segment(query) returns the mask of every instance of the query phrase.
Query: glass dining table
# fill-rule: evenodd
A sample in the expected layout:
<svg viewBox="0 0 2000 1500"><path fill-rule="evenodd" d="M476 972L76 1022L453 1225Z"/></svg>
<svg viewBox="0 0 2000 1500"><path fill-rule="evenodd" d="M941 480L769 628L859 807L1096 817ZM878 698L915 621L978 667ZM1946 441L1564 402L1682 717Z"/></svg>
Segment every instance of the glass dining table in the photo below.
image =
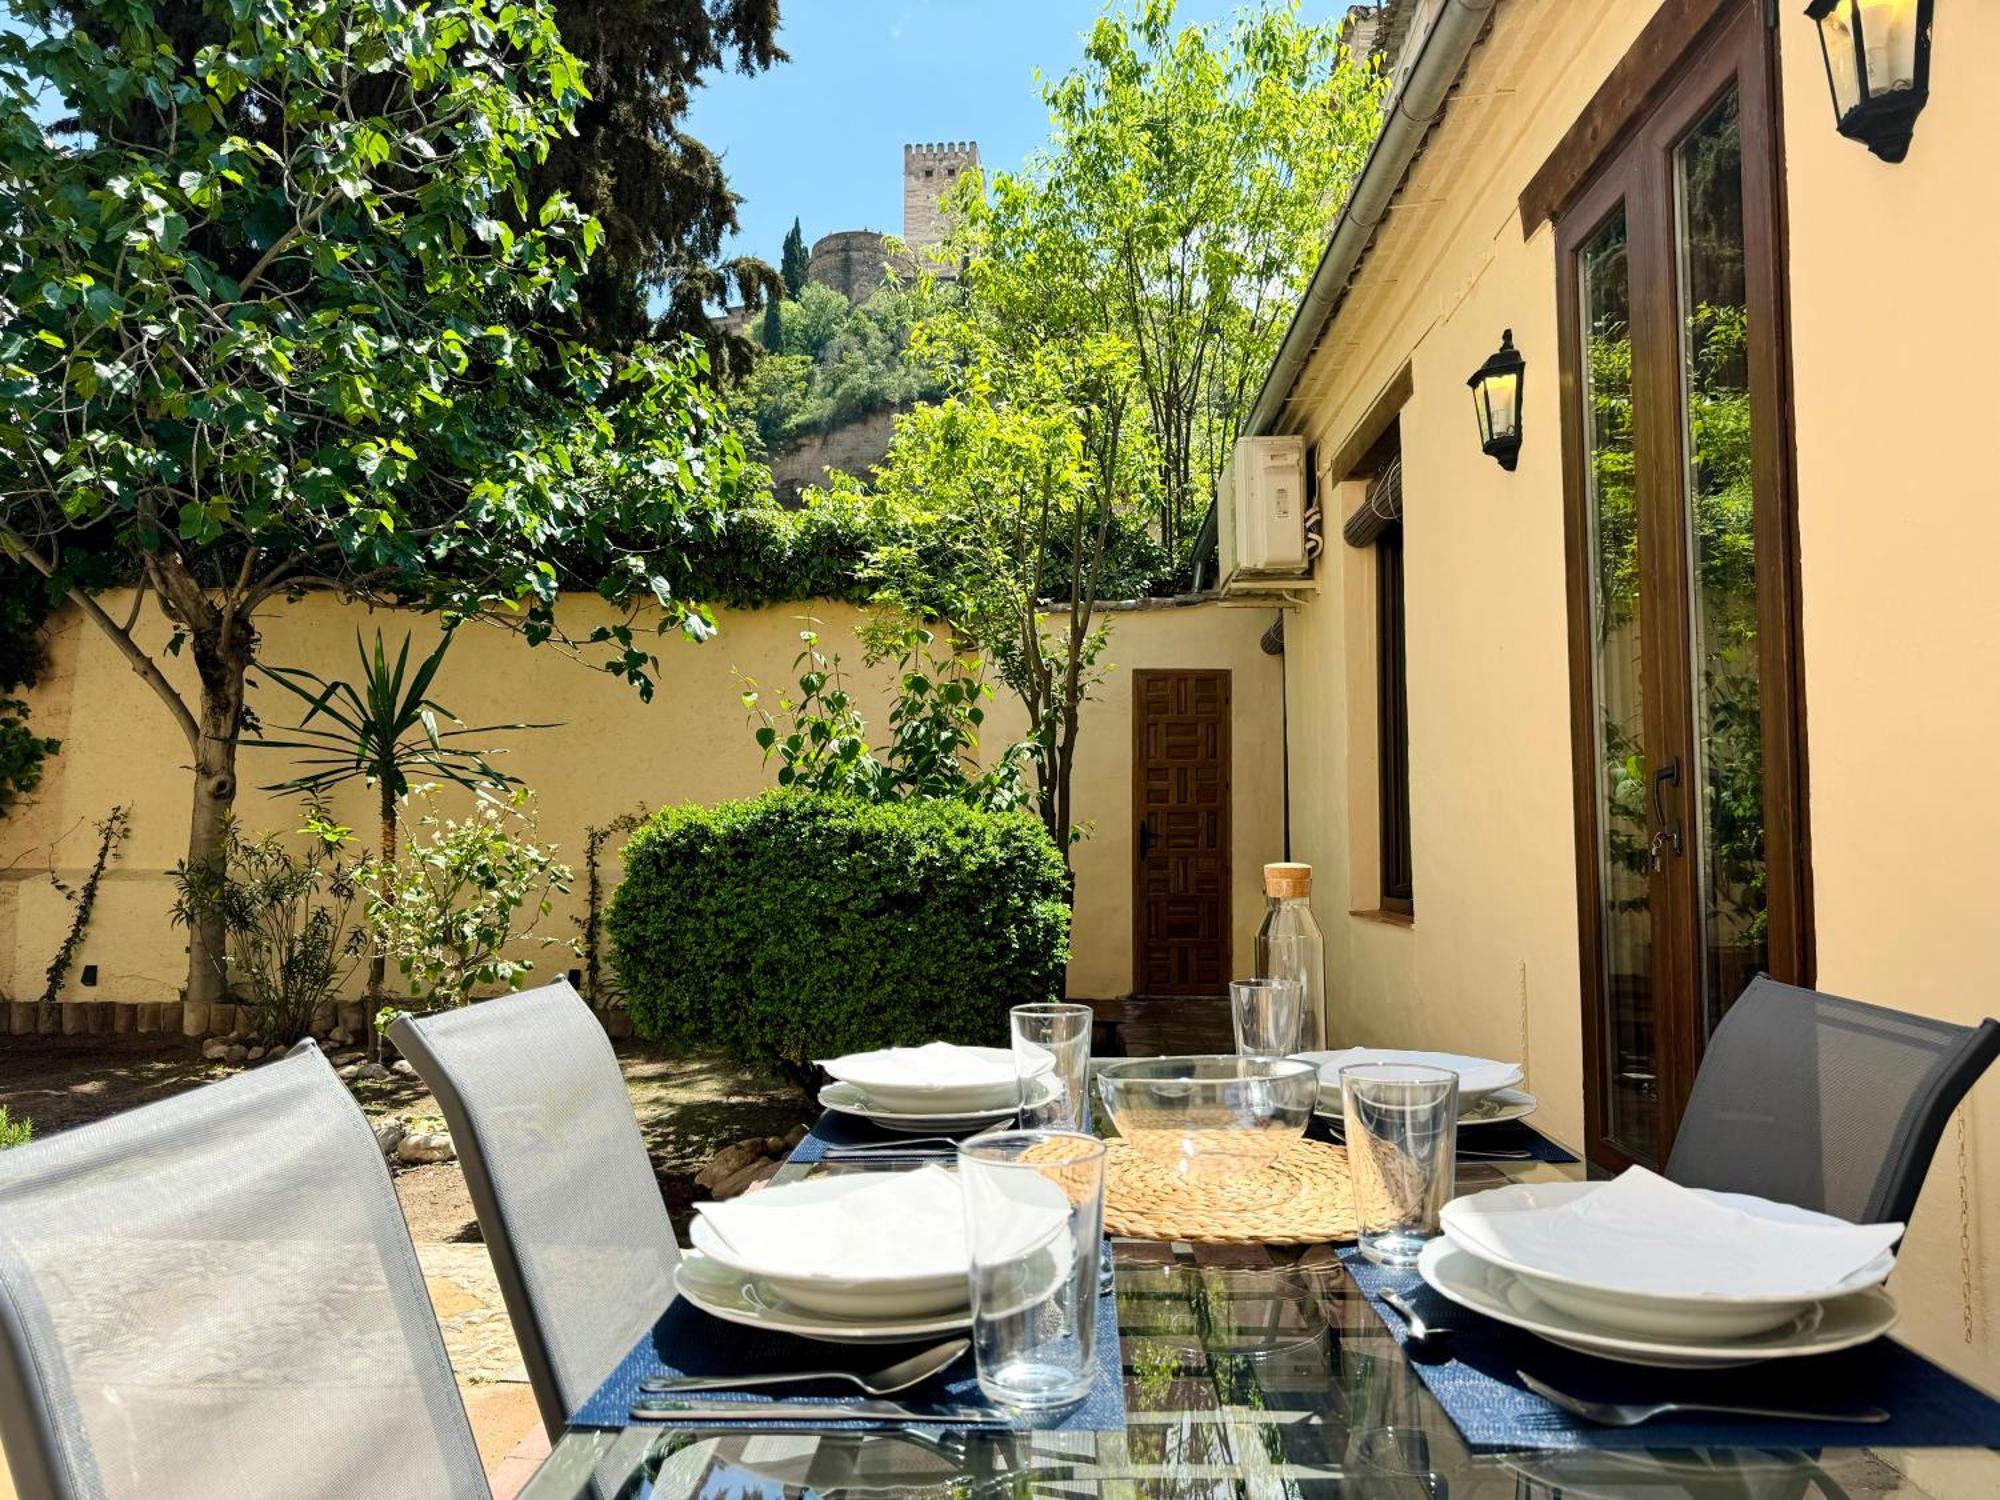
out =
<svg viewBox="0 0 2000 1500"><path fill-rule="evenodd" d="M674 1500L883 1495L954 1500L1107 1497L1159 1500L1352 1496L1375 1500L1511 1497L1515 1500L1579 1500L1590 1497L1919 1497L1947 1500L2000 1495L2000 1456L1989 1450L1602 1450L1586 1453L1471 1453L1329 1247L1194 1246L1120 1239L1113 1246L1127 1419L1122 1432L959 1433L926 1427L882 1433L690 1431L662 1424L564 1432L517 1500ZM1510 1161L1460 1163L1458 1191L1583 1176L1582 1166ZM838 1168L791 1166L774 1180L791 1180Z"/></svg>

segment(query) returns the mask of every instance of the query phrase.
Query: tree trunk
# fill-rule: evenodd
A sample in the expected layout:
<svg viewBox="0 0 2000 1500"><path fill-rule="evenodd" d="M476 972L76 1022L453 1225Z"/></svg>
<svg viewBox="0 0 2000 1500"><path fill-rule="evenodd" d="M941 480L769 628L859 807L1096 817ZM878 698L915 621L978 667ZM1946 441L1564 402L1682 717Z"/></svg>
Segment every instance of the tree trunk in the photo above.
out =
<svg viewBox="0 0 2000 1500"><path fill-rule="evenodd" d="M363 1004L366 1055L370 1061L380 1061L381 1044L376 1021L385 995L386 975L386 956L377 940L369 967L367 988ZM379 857L385 871L393 869L398 853L398 831L396 798L388 781L378 781Z"/></svg>
<svg viewBox="0 0 2000 1500"><path fill-rule="evenodd" d="M236 759L243 718L247 672L255 657L256 633L240 606L241 594L257 555L253 548L243 559L236 590L213 593L203 585L182 555L169 549L148 555L144 566L165 614L182 632L198 678L198 701L191 717L179 710L193 749L194 795L186 861L191 870L206 867L219 870L224 861L224 828L238 792ZM226 934L219 911L195 916L189 927L186 1030L196 1031L214 1005L232 1004L228 987ZM154 667L150 678L172 704L177 702ZM134 647L135 665L146 676L151 663Z"/></svg>
<svg viewBox="0 0 2000 1500"><path fill-rule="evenodd" d="M190 648L200 682L197 716L199 735L194 754L194 795L186 859L190 868L220 867L224 859L224 829L238 790L236 762L247 675L254 653L254 633L234 620L206 622L208 629L190 629ZM193 918L190 927L187 999L199 1016L209 1007L231 1003L228 985L226 935L220 911L212 908Z"/></svg>

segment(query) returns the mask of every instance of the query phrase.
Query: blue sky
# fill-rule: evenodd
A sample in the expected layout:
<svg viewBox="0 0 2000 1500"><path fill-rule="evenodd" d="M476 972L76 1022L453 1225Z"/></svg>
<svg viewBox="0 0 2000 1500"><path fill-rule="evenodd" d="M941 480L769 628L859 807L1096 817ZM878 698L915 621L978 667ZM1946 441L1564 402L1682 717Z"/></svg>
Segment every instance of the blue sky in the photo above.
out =
<svg viewBox="0 0 2000 1500"><path fill-rule="evenodd" d="M976 139L986 168L1013 168L1047 136L1047 122L1033 73L1060 76L1079 61L1083 36L1100 12L1096 0L784 0L781 43L792 59L760 76L714 76L695 94L687 128L722 154L733 187L742 197L742 233L728 252L757 254L775 265L785 231L797 215L808 243L836 229L866 228L902 233L902 146L907 142ZM1182 22L1226 17L1233 0L1181 0ZM1307 0L1306 13L1345 11L1335 0Z"/></svg>

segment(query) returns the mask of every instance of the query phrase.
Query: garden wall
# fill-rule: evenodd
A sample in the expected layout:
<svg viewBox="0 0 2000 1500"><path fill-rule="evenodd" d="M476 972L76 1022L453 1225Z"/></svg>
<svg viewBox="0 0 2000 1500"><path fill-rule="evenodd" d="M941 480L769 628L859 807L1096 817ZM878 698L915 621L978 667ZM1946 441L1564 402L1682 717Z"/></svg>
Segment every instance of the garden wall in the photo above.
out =
<svg viewBox="0 0 2000 1500"><path fill-rule="evenodd" d="M185 936L169 924L170 870L184 851L190 798L187 748L165 710L101 635L71 609L50 620L51 667L30 697L36 730L64 741L38 793L0 827L0 994L17 1003L0 1018L0 1032L33 1027L45 969L68 928L72 910L49 876L78 887L96 850L93 826L115 803L129 808L132 834L104 878L93 919L69 973L62 1024L72 1032L230 1028L179 1010ZM584 915L584 832L638 806L751 796L773 780L750 736L738 672L774 689L792 682L802 620L810 608L827 645L848 657L869 722L887 739L885 676L859 671L858 608L827 603L719 613L720 634L701 646L668 636L654 700L551 647L531 648L499 629L465 628L432 694L468 724L558 720L562 727L507 737L501 766L536 790L544 835L578 871L577 888L541 929L567 939ZM1282 663L1258 648L1271 613L1204 602L1117 609L1107 659L1116 666L1086 712L1080 743L1076 812L1093 830L1075 854L1079 893L1068 990L1084 998L1119 997L1131 989L1132 902L1131 671L1136 668L1224 668L1233 672L1233 951L1247 956L1261 911L1260 865L1283 854ZM414 632L419 653L436 639L433 621L351 607L316 595L260 616L265 660L337 677L353 675L356 631ZM295 827L295 803L255 790L294 773L283 752L244 751L239 811L248 830ZM989 750L1020 735L1019 705L1001 688L988 723ZM275 732L296 722L296 702L267 687L251 695ZM335 802L335 814L369 838L374 824L368 794L353 791ZM566 607L565 624L579 636L610 612L592 599ZM557 949L537 956L537 975L559 974L577 961ZM602 860L606 900L620 873L614 839ZM172 676L192 679L188 662L166 658Z"/></svg>

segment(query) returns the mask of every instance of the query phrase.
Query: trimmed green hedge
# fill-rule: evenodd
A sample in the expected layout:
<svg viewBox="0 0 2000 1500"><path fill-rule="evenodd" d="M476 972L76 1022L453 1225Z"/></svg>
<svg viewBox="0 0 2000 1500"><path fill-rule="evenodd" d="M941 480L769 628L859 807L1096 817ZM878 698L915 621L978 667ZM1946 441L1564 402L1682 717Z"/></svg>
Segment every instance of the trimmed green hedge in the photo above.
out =
<svg viewBox="0 0 2000 1500"><path fill-rule="evenodd" d="M870 573L873 556L888 549L905 553L914 562L897 570L899 577L949 580L962 565L963 528L951 517L906 514L844 479L825 490L810 491L802 508L750 505L724 513L713 531L691 533L679 549L680 573L671 579L677 594L691 601L734 608L749 608L818 599L868 603L881 585ZM1185 562L1177 567L1139 514L1121 510L1109 538L1098 593L1105 600L1173 594L1187 585ZM1050 542L1045 589L1051 601L1066 601L1070 591L1070 565L1065 534ZM911 602L943 610L948 602L942 597Z"/></svg>
<svg viewBox="0 0 2000 1500"><path fill-rule="evenodd" d="M877 804L799 791L778 791L747 801L663 809L643 824L624 848L626 871L607 916L614 958L639 1033L682 1046L720 1047L739 1059L771 1065L803 1084L814 1061L856 1050L937 1040L1006 1045L1011 1005L1062 998L1070 912L1061 858L1040 823L1026 812L988 813L940 800Z"/></svg>

